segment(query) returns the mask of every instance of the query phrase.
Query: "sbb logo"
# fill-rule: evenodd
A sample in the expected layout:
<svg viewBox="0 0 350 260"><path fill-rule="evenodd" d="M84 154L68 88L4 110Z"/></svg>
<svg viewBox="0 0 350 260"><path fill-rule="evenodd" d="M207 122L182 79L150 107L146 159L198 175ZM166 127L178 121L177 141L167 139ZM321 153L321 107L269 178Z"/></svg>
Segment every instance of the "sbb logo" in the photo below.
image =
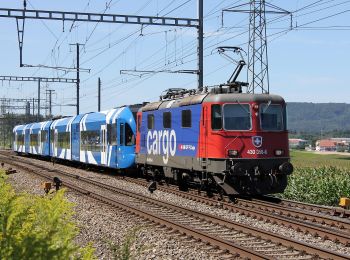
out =
<svg viewBox="0 0 350 260"><path fill-rule="evenodd" d="M152 132L153 131L148 131L147 136L147 152L148 154L159 155L163 155L163 160L164 164L167 164L169 159L169 155L174 156L176 152L176 134L174 130L168 131L170 130L155 130Z"/></svg>

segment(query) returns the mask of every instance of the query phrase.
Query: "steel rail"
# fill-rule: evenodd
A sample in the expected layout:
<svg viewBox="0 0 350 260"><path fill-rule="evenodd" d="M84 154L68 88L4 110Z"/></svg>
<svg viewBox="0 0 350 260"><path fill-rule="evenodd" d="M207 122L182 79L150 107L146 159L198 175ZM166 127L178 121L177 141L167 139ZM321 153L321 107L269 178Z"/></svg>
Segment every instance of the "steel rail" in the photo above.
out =
<svg viewBox="0 0 350 260"><path fill-rule="evenodd" d="M145 211L124 203L118 200L115 200L94 192L75 185L69 182L63 181L63 186L75 191L83 194L100 201L112 206L123 210L127 212L145 219L153 222L159 225L164 225L179 232L195 239L209 243L215 247L219 247L221 249L229 252L235 256L244 257L250 259L268 259L265 255L243 247L232 242L219 238L215 236L210 236L205 233L192 228L186 227L186 226L149 213ZM7 163L23 169L28 172L30 172L47 179L52 181L52 175L47 174L40 172L34 170L29 167L21 165L12 161ZM42 168L35 165L30 165L35 167Z"/></svg>
<svg viewBox="0 0 350 260"><path fill-rule="evenodd" d="M305 210L313 211L333 216L337 216L342 218L346 218L350 220L350 210L348 210L338 207L332 207L317 205L306 203L294 201L283 199L281 199L280 205L282 205L286 207L292 207L299 208Z"/></svg>
<svg viewBox="0 0 350 260"><path fill-rule="evenodd" d="M283 204L279 203L278 204L274 203L265 202L261 200L245 200L239 199L238 204L243 207L247 207L282 216L298 219L306 220L311 222L338 228L345 231L350 232L350 221L346 220L340 220L336 218L329 216L324 216L315 214L309 211L302 210L297 208L289 207L285 207Z"/></svg>
<svg viewBox="0 0 350 260"><path fill-rule="evenodd" d="M264 211L262 208L255 207L249 204L250 201L244 200L244 204L237 205L229 202L221 201L192 193L179 191L176 187L174 188L162 186L158 186L159 190L172 193L181 197L213 206L219 206L223 209L242 214L262 221L275 223L293 229L297 231L331 240L335 242L339 242L347 246L350 246L350 233L340 230L345 227L348 228L348 222L341 219L335 219L333 220L326 216L319 216L304 212L299 211L299 215L294 215L290 214L296 210L292 209L278 209L281 211L285 210L283 214L277 214L268 209L267 205ZM147 183L141 180L136 180L128 177L128 181L134 182L140 185L147 186ZM321 226L324 224L329 224L329 226L339 226L339 230L329 227ZM318 220L318 224L314 224L316 220ZM311 220L310 220L313 215L315 217ZM310 216L309 219L305 216ZM309 220L309 222L305 221Z"/></svg>
<svg viewBox="0 0 350 260"><path fill-rule="evenodd" d="M259 230L253 230L252 228L239 224L220 219L210 215L199 213L195 213L191 212L185 214L200 214L198 218L204 217L210 219L211 222L216 224L225 226L229 226L234 229L237 229L237 226L243 232L249 233L256 232L260 232L259 236L260 236L266 239L276 240L276 238L285 245L295 248L295 249L318 255L321 257L325 257L330 258L328 257L336 258L341 259L345 255L338 255L335 253L325 250L316 247L316 248L299 241L290 241L290 240L278 235L273 235L267 232L263 232ZM88 180L89 183L95 185L108 189L114 190L116 192L121 192L121 190L117 191L114 187L94 181L87 179L83 177L79 177L79 179L84 181ZM177 206L171 204L167 206L184 212L188 212L188 209ZM59 170L55 170L55 172L65 175L72 178L76 178L76 175L64 172ZM138 195L132 195L140 198L137 199L141 199L148 202L155 203L153 199L149 199ZM130 196L129 192L123 191L125 195ZM46 167L34 165L32 166L46 169L44 168ZM163 204L165 202L157 202Z"/></svg>

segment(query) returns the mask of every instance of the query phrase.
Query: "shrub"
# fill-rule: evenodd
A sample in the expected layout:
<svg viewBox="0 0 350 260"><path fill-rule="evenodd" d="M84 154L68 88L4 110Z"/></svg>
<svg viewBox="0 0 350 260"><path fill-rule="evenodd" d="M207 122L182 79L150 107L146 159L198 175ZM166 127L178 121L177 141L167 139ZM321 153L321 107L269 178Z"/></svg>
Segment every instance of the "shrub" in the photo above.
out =
<svg viewBox="0 0 350 260"><path fill-rule="evenodd" d="M341 169L334 167L321 167L319 168L296 168L293 174L288 178L288 185L282 197L288 199L300 201L309 203L325 205L336 206L339 202L339 198L343 196L350 197L350 173L345 169Z"/></svg>
<svg viewBox="0 0 350 260"><path fill-rule="evenodd" d="M5 182L4 174L0 172L0 259L93 259L93 250L91 245L84 248L80 248L72 242L79 231L72 219L73 213L73 205L64 198L64 189L52 195L42 197L24 193L20 194L16 194L11 186Z"/></svg>

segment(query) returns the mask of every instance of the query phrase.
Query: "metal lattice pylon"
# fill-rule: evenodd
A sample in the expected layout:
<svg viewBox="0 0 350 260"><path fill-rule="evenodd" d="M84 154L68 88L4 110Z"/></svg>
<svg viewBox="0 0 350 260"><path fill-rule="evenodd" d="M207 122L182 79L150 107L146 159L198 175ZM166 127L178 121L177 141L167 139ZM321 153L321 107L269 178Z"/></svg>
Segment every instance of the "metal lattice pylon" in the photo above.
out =
<svg viewBox="0 0 350 260"><path fill-rule="evenodd" d="M260 1L252 0L250 2L250 17L249 32L248 55L248 78L249 86L247 90L248 93L254 93L258 92L265 93L269 93L269 85L268 62L267 48L266 25L265 4L264 0Z"/></svg>
<svg viewBox="0 0 350 260"><path fill-rule="evenodd" d="M291 15L291 27L292 25L292 13L277 6L269 3L264 0L259 1L255 0L250 0L249 3L246 3L231 7L222 10L222 13L226 12L249 13L249 31L248 54L248 79L249 85L247 89L247 93L269 93L269 83L268 62L267 45L266 22L266 14L270 14ZM245 9L249 4L250 10ZM265 10L267 6L268 10Z"/></svg>

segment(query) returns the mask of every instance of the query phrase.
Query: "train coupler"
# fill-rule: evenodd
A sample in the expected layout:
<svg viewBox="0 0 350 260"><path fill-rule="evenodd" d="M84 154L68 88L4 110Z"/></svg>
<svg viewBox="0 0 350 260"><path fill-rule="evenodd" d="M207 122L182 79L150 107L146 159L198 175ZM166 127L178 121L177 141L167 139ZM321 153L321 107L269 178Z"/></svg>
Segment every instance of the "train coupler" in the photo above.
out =
<svg viewBox="0 0 350 260"><path fill-rule="evenodd" d="M237 195L238 193L233 187L226 183L225 182L225 177L224 179L220 179L219 177L214 175L213 178L217 185L219 187L228 195Z"/></svg>

